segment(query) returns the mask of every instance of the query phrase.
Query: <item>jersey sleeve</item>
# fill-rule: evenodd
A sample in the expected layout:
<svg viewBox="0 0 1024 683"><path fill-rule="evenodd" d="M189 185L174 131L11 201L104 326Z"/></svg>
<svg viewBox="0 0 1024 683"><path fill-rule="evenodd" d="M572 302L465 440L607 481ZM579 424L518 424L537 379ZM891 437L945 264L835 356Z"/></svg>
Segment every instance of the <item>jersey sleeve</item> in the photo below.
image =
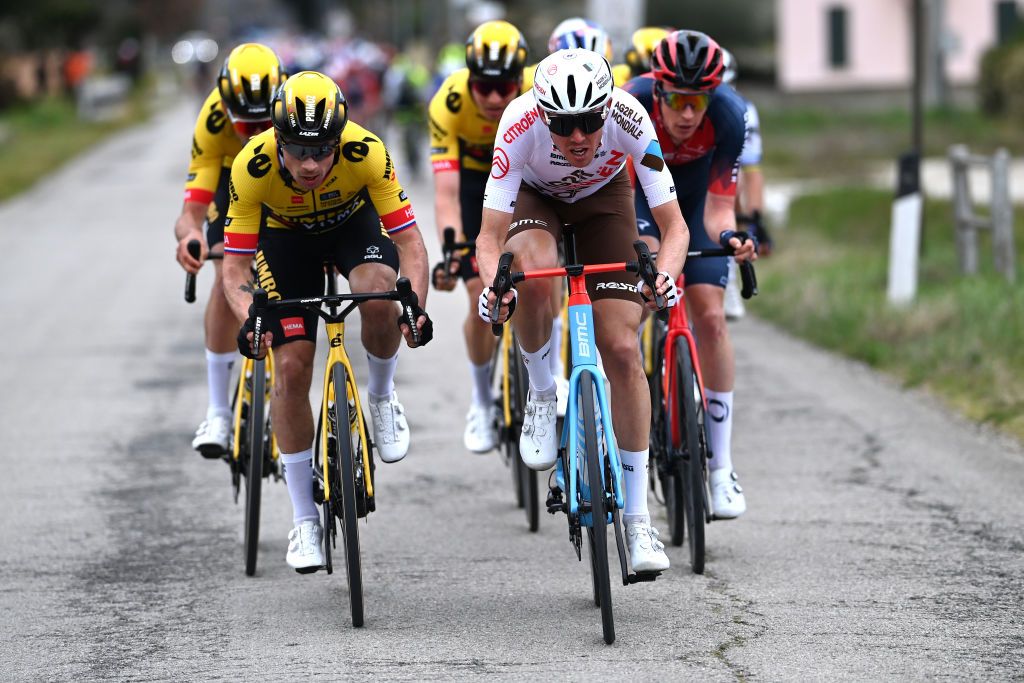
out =
<svg viewBox="0 0 1024 683"><path fill-rule="evenodd" d="M434 172L454 170L459 170L459 147L457 131L458 118L456 114L460 107L464 105L461 94L457 92L454 84L453 75L446 79L429 104L428 115L431 143L430 159Z"/></svg>
<svg viewBox="0 0 1024 683"><path fill-rule="evenodd" d="M741 167L749 167L761 165L763 157L763 147L759 123L759 116L755 105L748 100L746 112L747 118L746 122L744 146L739 161Z"/></svg>
<svg viewBox="0 0 1024 683"><path fill-rule="evenodd" d="M491 171L486 184L484 199L484 207L512 214L522 180L523 172L532 142L532 136L537 130L536 126L545 126L539 121L540 115L534 103L533 95L528 93L514 100L505 110L500 120L492 156ZM545 128L543 134L548 135Z"/></svg>
<svg viewBox="0 0 1024 683"><path fill-rule="evenodd" d="M196 120L193 133L191 155L184 195L184 201L208 204L213 201L225 159L226 151L223 142L223 135L229 123L216 90L206 100Z"/></svg>
<svg viewBox="0 0 1024 683"><path fill-rule="evenodd" d="M716 135L715 146L711 161L708 192L712 194L727 196L735 196L737 188L736 181L738 176L740 156L743 150L746 133L746 108L737 95L732 99L726 100L714 119ZM713 114L709 111L709 116Z"/></svg>
<svg viewBox="0 0 1024 683"><path fill-rule="evenodd" d="M262 218L262 207L272 166L273 143L261 135L252 139L235 158L232 165L229 187L230 204L224 226L224 252L232 254L256 254Z"/></svg>
<svg viewBox="0 0 1024 683"><path fill-rule="evenodd" d="M653 123L647 111L639 101L627 92L616 88L613 113L607 125L618 124L620 133L625 141L625 146L632 158L637 182L643 190L650 208L678 199L672 176L664 158Z"/></svg>
<svg viewBox="0 0 1024 683"><path fill-rule="evenodd" d="M407 196L399 182L390 154L380 139L372 135L363 136L361 143L369 145L369 153L362 161L352 164L363 175L368 193L385 229L390 236L413 227L416 223L415 215Z"/></svg>

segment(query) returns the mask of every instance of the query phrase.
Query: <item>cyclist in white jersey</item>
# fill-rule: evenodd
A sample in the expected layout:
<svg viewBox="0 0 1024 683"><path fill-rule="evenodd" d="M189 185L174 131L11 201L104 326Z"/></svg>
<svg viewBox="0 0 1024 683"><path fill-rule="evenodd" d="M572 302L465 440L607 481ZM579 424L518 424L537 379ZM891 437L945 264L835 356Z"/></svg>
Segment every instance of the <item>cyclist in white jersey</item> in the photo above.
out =
<svg viewBox="0 0 1024 683"><path fill-rule="evenodd" d="M581 263L616 262L635 258L632 244L638 238L630 182L624 169L627 156L633 157L637 180L651 201L653 215L663 234L656 288L673 305L679 298L674 282L681 271L690 237L649 115L633 96L613 86L610 65L601 55L579 48L552 53L537 66L532 90L509 104L500 121L485 195L482 226L476 244L482 282L492 282L501 251L515 253L515 271L555 267L562 225L574 225L578 259ZM593 301L596 339L611 386L613 425L624 468L626 536L634 571L661 571L670 563L650 521L647 505L647 467L651 400L635 342L643 308L635 280L624 272L587 276L587 287ZM556 459L555 381L546 357L551 350L551 279L526 280L503 298L502 321L519 305L513 321L529 374L530 388L520 449L525 464L540 471L551 467ZM487 320L495 296L487 287L480 296L480 315Z"/></svg>

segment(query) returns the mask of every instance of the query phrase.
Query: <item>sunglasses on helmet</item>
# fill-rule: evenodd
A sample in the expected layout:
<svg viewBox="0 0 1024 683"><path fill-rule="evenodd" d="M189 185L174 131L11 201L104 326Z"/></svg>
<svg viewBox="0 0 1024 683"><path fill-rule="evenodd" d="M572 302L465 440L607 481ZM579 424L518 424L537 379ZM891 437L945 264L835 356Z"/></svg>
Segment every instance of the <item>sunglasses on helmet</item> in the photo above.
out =
<svg viewBox="0 0 1024 683"><path fill-rule="evenodd" d="M290 155L302 161L311 158L315 161L321 161L333 155L337 149L337 143L318 145L307 145L289 142L280 142L281 148Z"/></svg>
<svg viewBox="0 0 1024 683"><path fill-rule="evenodd" d="M551 133L564 137L569 137L577 127L583 134L590 134L599 130L603 127L605 119L603 109L595 111L569 115L548 115L548 125Z"/></svg>
<svg viewBox="0 0 1024 683"><path fill-rule="evenodd" d="M511 80L495 80L471 79L469 82L471 89L484 98L495 92L502 97L507 97L517 91L520 86L519 82Z"/></svg>
<svg viewBox="0 0 1024 683"><path fill-rule="evenodd" d="M671 109L677 111L683 111L688 106L693 108L697 112L704 111L708 106L710 98L709 93L692 93L671 91L667 91L660 84L656 89L656 93L659 99L667 106Z"/></svg>

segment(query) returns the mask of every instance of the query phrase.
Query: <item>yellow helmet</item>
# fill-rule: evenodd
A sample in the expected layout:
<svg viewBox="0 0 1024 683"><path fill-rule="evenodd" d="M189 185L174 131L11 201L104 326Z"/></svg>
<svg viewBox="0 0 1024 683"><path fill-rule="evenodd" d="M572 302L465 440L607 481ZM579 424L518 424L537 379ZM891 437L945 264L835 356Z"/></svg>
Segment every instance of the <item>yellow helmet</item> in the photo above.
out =
<svg viewBox="0 0 1024 683"><path fill-rule="evenodd" d="M674 30L667 27L643 27L633 32L630 48L626 50L625 60L631 69L634 76L649 72L651 68L651 57L656 46Z"/></svg>
<svg viewBox="0 0 1024 683"><path fill-rule="evenodd" d="M279 58L271 48L258 43L243 43L232 50L225 61L217 82L219 92L226 109L233 119L244 121L266 121L270 119L270 104L279 87L285 78Z"/></svg>
<svg viewBox="0 0 1024 683"><path fill-rule="evenodd" d="M283 142L311 146L333 144L339 139L348 119L348 108L347 103L337 83L326 75L313 71L303 71L289 77L281 87L272 104L271 110L273 126Z"/></svg>
<svg viewBox="0 0 1024 683"><path fill-rule="evenodd" d="M510 23L498 20L485 22L476 28L466 41L466 64L472 76L480 78L510 80L520 79L528 57L527 45L521 32Z"/></svg>

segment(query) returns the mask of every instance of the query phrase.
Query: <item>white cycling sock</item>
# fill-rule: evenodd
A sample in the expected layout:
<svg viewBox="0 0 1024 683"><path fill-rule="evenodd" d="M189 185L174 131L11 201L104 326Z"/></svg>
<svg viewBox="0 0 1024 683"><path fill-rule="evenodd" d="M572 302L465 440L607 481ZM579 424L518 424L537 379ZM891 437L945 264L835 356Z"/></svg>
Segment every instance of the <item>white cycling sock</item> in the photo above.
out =
<svg viewBox="0 0 1024 683"><path fill-rule="evenodd" d="M297 525L304 521L319 521L319 513L313 498L312 464L312 447L301 452L290 454L280 453L281 460L284 466L284 474L293 509L293 523Z"/></svg>
<svg viewBox="0 0 1024 683"><path fill-rule="evenodd" d="M709 470L732 469L731 456L731 444L733 392L718 392L709 389L705 391L708 402L708 421L710 444L713 456L709 462Z"/></svg>
<svg viewBox="0 0 1024 683"><path fill-rule="evenodd" d="M562 345L562 336L563 332L561 315L554 317L552 323L552 333L549 347L553 350L549 357L551 362L551 370L553 375L557 377L564 377L565 371L563 360L561 355Z"/></svg>
<svg viewBox="0 0 1024 683"><path fill-rule="evenodd" d="M551 369L551 362L548 356L552 351L550 339L534 352L520 351L527 367L531 388L538 396L554 395L555 391L554 385L555 381Z"/></svg>
<svg viewBox="0 0 1024 683"><path fill-rule="evenodd" d="M648 468L649 448L636 452L619 448L619 454L623 469L625 507L623 511L624 518L649 517L649 513L647 497L648 489Z"/></svg>
<svg viewBox="0 0 1024 683"><path fill-rule="evenodd" d="M490 362L485 363L481 365L477 365L470 362L469 364L473 381L473 401L475 405L486 407L490 407L493 403L491 383Z"/></svg>
<svg viewBox="0 0 1024 683"><path fill-rule="evenodd" d="M219 353L206 349L208 388L208 399L207 420L217 416L229 417L231 413L229 398L229 387L231 371L234 362L238 356L238 352Z"/></svg>
<svg viewBox="0 0 1024 683"><path fill-rule="evenodd" d="M367 351L366 355L369 367L367 389L370 398L379 400L385 398L389 398L394 390L394 376L398 359L398 353L387 359L377 357Z"/></svg>

